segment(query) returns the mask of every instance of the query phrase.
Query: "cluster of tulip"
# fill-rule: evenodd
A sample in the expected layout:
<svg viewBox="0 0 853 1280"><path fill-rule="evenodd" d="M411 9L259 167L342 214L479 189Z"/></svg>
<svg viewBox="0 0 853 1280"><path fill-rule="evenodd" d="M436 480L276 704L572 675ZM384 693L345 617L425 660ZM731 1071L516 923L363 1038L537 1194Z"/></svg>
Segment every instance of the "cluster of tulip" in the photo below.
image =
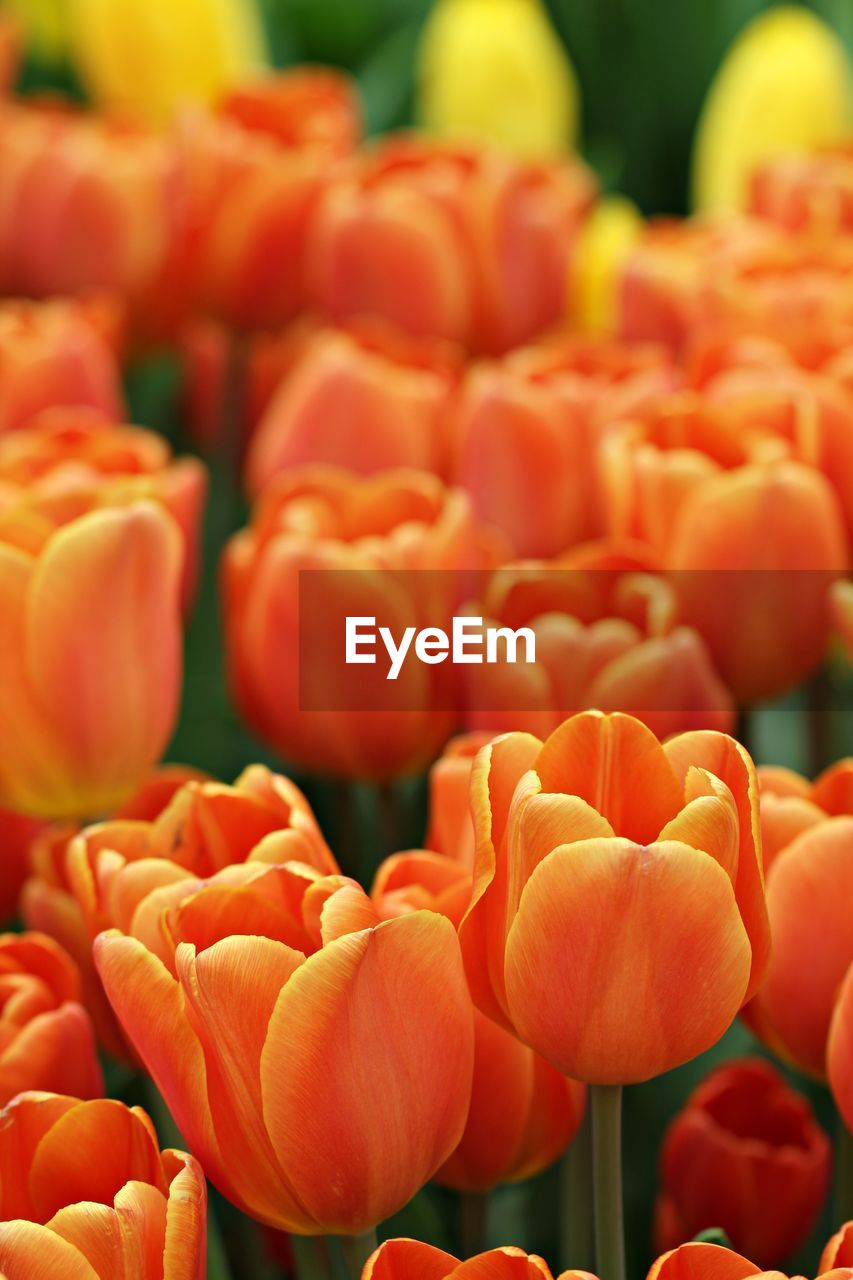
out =
<svg viewBox="0 0 853 1280"><path fill-rule="evenodd" d="M207 1271L207 1178L274 1266L311 1280L346 1262L351 1280L551 1280L543 1258L511 1246L484 1251L483 1197L566 1159L575 1166L563 1280L624 1279L621 1094L711 1051L741 1016L764 1055L725 1061L702 1079L668 1127L661 1153L651 1280L742 1280L788 1260L816 1229L836 1170L837 1203L817 1274L853 1280L853 860L853 757L806 778L782 766L757 766L733 732L749 707L816 678L837 633L853 648L853 150L783 157L757 169L745 214L649 225L610 255L611 211L579 159L523 161L496 150L403 136L364 146L354 88L337 72L299 70L245 86L159 127L8 97L0 105L0 915L24 926L0 939L0 1280L202 1280ZM123 375L129 360L164 346L181 354L185 414L194 448L239 475L252 504L246 528L231 528L219 562L224 640L233 698L257 737L297 771L385 785L430 768L425 847L395 851L361 884L299 785L266 765L250 763L230 786L193 767L161 765L181 702L183 635L199 586L208 468L147 427L128 425ZM437 628L461 612L536 636L535 661L406 672L395 706L348 704L329 639L342 612ZM432 1181L464 1198L464 1262L428 1243L374 1234ZM774 1059L829 1088L840 1123L836 1145ZM301 579L340 570L337 591L302 608ZM240 1242L224 1250L236 1273L260 1280L262 1266ZM112 1096L147 1089L155 1117Z"/></svg>

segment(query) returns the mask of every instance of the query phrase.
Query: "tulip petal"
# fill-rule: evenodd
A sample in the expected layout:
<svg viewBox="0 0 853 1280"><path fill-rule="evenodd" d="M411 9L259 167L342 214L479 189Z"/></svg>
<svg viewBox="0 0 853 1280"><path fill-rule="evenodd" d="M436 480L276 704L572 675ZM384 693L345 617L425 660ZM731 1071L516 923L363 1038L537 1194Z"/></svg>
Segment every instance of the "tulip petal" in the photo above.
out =
<svg viewBox="0 0 853 1280"><path fill-rule="evenodd" d="M130 1180L117 1193L115 1199L115 1212L119 1227L122 1264L122 1280L146 1280L150 1276L159 1276L162 1272L165 1241L167 1204L164 1194L155 1187L136 1180Z"/></svg>
<svg viewBox="0 0 853 1280"><path fill-rule="evenodd" d="M203 1280L206 1275L206 1240L207 1186L201 1165L192 1156L180 1151L166 1150L163 1154L164 1171L170 1180L162 1274L170 1280Z"/></svg>
<svg viewBox="0 0 853 1280"><path fill-rule="evenodd" d="M202 1048L186 1014L185 999L179 985L168 972L162 962L135 939L126 937L114 930L99 935L94 944L95 962L109 1000L126 1033L150 1072L168 1105L178 1127L213 1179L224 1182L223 1165L207 1099L206 1065Z"/></svg>
<svg viewBox="0 0 853 1280"><path fill-rule="evenodd" d="M25 1089L59 1092L86 1099L100 1097L103 1093L103 1079L97 1056L91 1023L88 1015L80 1004L66 1002L60 1008L37 1016L24 1026L0 1058L0 1099L4 1104Z"/></svg>
<svg viewBox="0 0 853 1280"><path fill-rule="evenodd" d="M851 963L835 1005L830 1031L827 1054L827 1067L830 1085L836 1105L848 1129L853 1134L853 963ZM851 1247L851 1265L853 1265L853 1247Z"/></svg>
<svg viewBox="0 0 853 1280"><path fill-rule="evenodd" d="M652 731L632 717L617 713L605 716L597 712L586 712L568 719L546 741L534 765L545 792L577 795L605 817L618 835L643 844L654 840L663 826L680 811L684 794L661 746Z"/></svg>
<svg viewBox="0 0 853 1280"><path fill-rule="evenodd" d="M462 1133L469 1103L473 1052L473 1018L454 929L447 919L420 911L333 942L299 968L279 996L260 1064L266 1126L280 1161L315 1222L328 1231L361 1232L401 1207L451 1153ZM312 1229L310 1218L298 1229Z"/></svg>
<svg viewBox="0 0 853 1280"><path fill-rule="evenodd" d="M430 1245L412 1239L394 1239L384 1242L367 1262L361 1280L448 1280L458 1263L456 1258Z"/></svg>
<svg viewBox="0 0 853 1280"><path fill-rule="evenodd" d="M528 1255L521 1250L513 1247L505 1247L486 1252L461 1263L453 1273L453 1280L551 1280L551 1274L545 1262L535 1255Z"/></svg>
<svg viewBox="0 0 853 1280"><path fill-rule="evenodd" d="M31 1167L34 1154L41 1140L57 1120L79 1104L75 1099L48 1093L29 1092L18 1096L2 1113L4 1123L0 1124L0 1216L4 1219L33 1218L37 1215L31 1199L29 1179L21 1178L20 1171Z"/></svg>
<svg viewBox="0 0 853 1280"><path fill-rule="evenodd" d="M283 1173L264 1124L260 1073L262 1056L271 1018L283 989L305 960L304 954L276 941L260 936L235 936L224 938L196 956L194 947L181 943L176 956L178 976L206 1059L209 1106L223 1158L228 1167L239 1167L240 1199L250 1212L272 1222L302 1207Z"/></svg>
<svg viewBox="0 0 853 1280"><path fill-rule="evenodd" d="M0 1272L6 1280L55 1280L60 1276L65 1280L102 1280L79 1250L46 1227L27 1221L0 1222Z"/></svg>
<svg viewBox="0 0 853 1280"><path fill-rule="evenodd" d="M587 841L557 849L539 864L524 890L517 915L507 938L506 977L509 1006L518 1034L566 1075L593 1083L630 1083L647 1079L690 1059L717 1042L740 1008L749 974L750 951L729 878L709 855L670 841L641 848L624 839Z"/></svg>
<svg viewBox="0 0 853 1280"><path fill-rule="evenodd" d="M726 785L734 798L739 817L740 840L735 891L739 908L752 947L752 962L747 999L756 992L764 978L770 961L771 945L762 863L758 781L752 760L742 745L726 735L708 730L697 730L678 735L665 743L664 750L677 776L685 785L691 768L704 769Z"/></svg>
<svg viewBox="0 0 853 1280"><path fill-rule="evenodd" d="M649 1272L647 1280L744 1280L748 1277L760 1274L760 1268L731 1250L716 1245L701 1243L688 1243L666 1254L655 1262Z"/></svg>
<svg viewBox="0 0 853 1280"><path fill-rule="evenodd" d="M60 1209L47 1224L51 1230L74 1246L89 1262L100 1277L118 1275L124 1280L121 1255L121 1240L118 1220L112 1207L92 1202L83 1202L68 1205Z"/></svg>

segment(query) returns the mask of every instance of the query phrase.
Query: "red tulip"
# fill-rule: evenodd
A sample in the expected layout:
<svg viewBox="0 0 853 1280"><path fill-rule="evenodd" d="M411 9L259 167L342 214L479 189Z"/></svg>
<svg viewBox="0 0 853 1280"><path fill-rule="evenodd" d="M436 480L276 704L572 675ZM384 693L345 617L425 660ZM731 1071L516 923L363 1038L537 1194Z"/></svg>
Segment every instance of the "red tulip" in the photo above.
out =
<svg viewBox="0 0 853 1280"><path fill-rule="evenodd" d="M763 1266L773 1266L793 1252L809 1237L828 1191L832 1148L805 1098L793 1091L771 1065L759 1059L728 1063L717 1069L693 1092L667 1131L661 1155L662 1192L658 1202L656 1248L660 1251L674 1247L713 1227L721 1227L737 1250L742 1250Z"/></svg>
<svg viewBox="0 0 853 1280"><path fill-rule="evenodd" d="M762 1272L761 1267L731 1250L715 1245L697 1242L685 1244L658 1259L649 1272L647 1280L745 1280L749 1277L760 1276L768 1280L787 1280L779 1271ZM818 1275L831 1275L834 1280L853 1280L853 1268L843 1265L825 1271L822 1261Z"/></svg>
<svg viewBox="0 0 853 1280"><path fill-rule="evenodd" d="M414 1240L394 1239L385 1242L368 1261L362 1274L362 1280L552 1280L552 1275L546 1263L537 1255L528 1255L518 1248L508 1247L493 1250L463 1262L429 1245ZM589 1272L567 1271L558 1280L596 1280Z"/></svg>
<svg viewBox="0 0 853 1280"><path fill-rule="evenodd" d="M853 1268L853 1222L846 1224L832 1237L822 1255L819 1266L819 1275L823 1275L838 1268Z"/></svg>

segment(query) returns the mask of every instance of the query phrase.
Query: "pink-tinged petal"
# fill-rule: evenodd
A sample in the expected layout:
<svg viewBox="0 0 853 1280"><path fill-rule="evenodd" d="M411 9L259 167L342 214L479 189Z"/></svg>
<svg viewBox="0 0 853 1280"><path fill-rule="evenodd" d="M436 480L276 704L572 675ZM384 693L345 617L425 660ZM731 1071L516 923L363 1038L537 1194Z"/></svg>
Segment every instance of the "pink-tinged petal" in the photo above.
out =
<svg viewBox="0 0 853 1280"><path fill-rule="evenodd" d="M103 1096L103 1079L99 1063L90 1019L84 1008L77 1003L65 1003L58 1009L37 1016L24 1026L9 1046L0 1055L0 1104L4 1105L14 1096L26 1090L39 1090L66 1094L85 1099Z"/></svg>
<svg viewBox="0 0 853 1280"><path fill-rule="evenodd" d="M207 1069L207 1086L210 1109L223 1159L228 1167L240 1170L234 1181L239 1186L240 1202L253 1214L273 1222L300 1209L298 1199L287 1182L265 1127L261 1094L261 1060L271 1018L282 990L306 959L302 953L265 937L227 936L196 956L194 947L181 943L176 956L178 977L187 1000L188 1012L203 1048Z"/></svg>
<svg viewBox="0 0 853 1280"><path fill-rule="evenodd" d="M103 1280L77 1248L44 1226L25 1221L0 1222L0 1272L5 1280L65 1280Z"/></svg>
<svg viewBox="0 0 853 1280"><path fill-rule="evenodd" d="M477 1006L507 1029L512 1029L506 1013L503 973L503 953L506 923L507 869L505 858L497 856L503 845L511 804L518 782L531 767L543 743L530 734L512 733L486 744L477 755L471 770L470 801L475 833L475 855L474 882L470 904L459 928L459 937L472 996Z"/></svg>
<svg viewBox="0 0 853 1280"><path fill-rule="evenodd" d="M121 1240L118 1220L113 1207L90 1202L70 1204L60 1209L47 1224L51 1230L74 1246L89 1262L99 1277L120 1276L123 1280Z"/></svg>
<svg viewBox="0 0 853 1280"><path fill-rule="evenodd" d="M758 781L752 760L742 745L726 735L709 730L698 730L679 735L665 743L664 750L678 778L686 786L690 768L704 769L726 785L734 798L739 818L740 840L735 891L739 909L752 948L752 961L747 998L753 996L765 977L770 960L771 948L770 929L764 891Z"/></svg>
<svg viewBox="0 0 853 1280"><path fill-rule="evenodd" d="M836 1105L848 1129L853 1133L853 964L852 962L836 1002L830 1029L827 1053L827 1069L830 1085ZM851 1261L849 1265L853 1265L853 1240L851 1240Z"/></svg>
<svg viewBox="0 0 853 1280"><path fill-rule="evenodd" d="M698 1243L688 1243L664 1255L654 1263L648 1274L647 1280L744 1280L748 1277L761 1274L760 1268L729 1249L710 1244Z"/></svg>
<svg viewBox="0 0 853 1280"><path fill-rule="evenodd" d="M124 1183L133 1178L164 1187L160 1156L153 1133L137 1113L116 1100L104 1099L80 1103L58 1119L41 1140L33 1158L30 1171L30 1193L39 1220L46 1221L64 1205L89 1200L109 1206Z"/></svg>
<svg viewBox="0 0 853 1280"><path fill-rule="evenodd" d="M362 1280L448 1280L459 1263L456 1258L430 1245L410 1239L393 1239L383 1243L368 1261L362 1274Z"/></svg>
<svg viewBox="0 0 853 1280"><path fill-rule="evenodd" d="M205 1280L206 1272L207 1185L201 1165L194 1157L180 1151L168 1150L163 1153L163 1165L169 1184L163 1268L164 1276L171 1280Z"/></svg>
<svg viewBox="0 0 853 1280"><path fill-rule="evenodd" d="M605 817L618 835L642 843L654 840L663 826L677 814L683 805L682 789L658 739L646 726L632 717L617 713L606 716L594 711L574 716L557 729L545 743L533 767L539 775L543 791L577 795Z"/></svg>
<svg viewBox="0 0 853 1280"><path fill-rule="evenodd" d="M150 1072L167 1103L179 1129L212 1178L225 1182L221 1156L209 1109L205 1061L201 1045L187 1015L185 999L179 985L160 961L135 939L110 931L99 936L94 943L95 962L109 1000L125 1032Z"/></svg>
<svg viewBox="0 0 853 1280"><path fill-rule="evenodd" d="M461 1136L468 1109L473 1061L473 1016L454 929L447 919L431 913L421 912L380 924L375 930L345 936L314 955L293 975L278 999L261 1062L261 1081L267 1130L285 1172L297 1187L307 1213L302 1230L319 1223L327 1231L359 1232L387 1217L406 1202L450 1154Z"/></svg>
<svg viewBox="0 0 853 1280"><path fill-rule="evenodd" d="M182 555L177 527L163 509L147 502L125 508L97 510L57 530L36 564L28 596L26 653L30 679L68 749L66 764L71 785L79 789L82 808L95 811L116 805L156 761L167 742L177 713L182 663L178 584Z"/></svg>
<svg viewBox="0 0 853 1280"><path fill-rule="evenodd" d="M587 841L559 848L542 861L527 884L507 939L506 976L509 1006L518 1034L566 1075L592 1083L630 1083L648 1079L696 1056L720 1039L740 1008L748 981L750 950L728 876L710 856L671 841L643 847L621 839Z"/></svg>

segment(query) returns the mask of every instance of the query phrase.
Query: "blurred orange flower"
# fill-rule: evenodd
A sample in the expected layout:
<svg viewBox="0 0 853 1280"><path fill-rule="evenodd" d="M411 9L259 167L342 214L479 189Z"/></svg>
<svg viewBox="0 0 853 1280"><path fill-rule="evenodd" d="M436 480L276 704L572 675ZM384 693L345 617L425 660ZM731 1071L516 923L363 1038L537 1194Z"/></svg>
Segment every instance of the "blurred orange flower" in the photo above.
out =
<svg viewBox="0 0 853 1280"><path fill-rule="evenodd" d="M830 1029L827 1052L827 1070L829 1082L837 1108L848 1130L853 1134L853 964L852 962L837 998ZM853 1267L853 1231L848 1246L849 1263Z"/></svg>
<svg viewBox="0 0 853 1280"><path fill-rule="evenodd" d="M10 1280L25 1280L39 1274L73 1280L204 1280L206 1269L206 1229L207 1195L204 1175L196 1159L179 1150L160 1151L153 1125L144 1111L113 1100L84 1101L50 1093L23 1093L4 1110L0 1127L0 1168L4 1171L0 1196L0 1270Z"/></svg>
<svg viewBox="0 0 853 1280"><path fill-rule="evenodd" d="M199 570L201 521L207 492L207 473L203 465L193 457L173 458L167 441L157 433L138 427L121 425L93 414L91 410L58 408L47 411L28 423L28 429L0 440L0 490L6 503L11 501L14 490L24 494L61 492L76 485L95 486L103 480L121 491L158 500L174 518L184 538L182 601L186 613L194 600Z"/></svg>
<svg viewBox="0 0 853 1280"><path fill-rule="evenodd" d="M142 940L113 931L102 934L94 945L98 968L116 1013L209 1176L238 1206L268 1225L296 1233L361 1233L402 1207L453 1151L464 1127L470 1095L473 1045L472 1012L453 925L433 912L419 912L381 923L370 900L352 880L322 874L303 863L273 866L256 863L227 868L207 882L187 880L166 887L133 923Z"/></svg>
<svg viewBox="0 0 853 1280"><path fill-rule="evenodd" d="M793 231L829 236L853 232L853 146L847 145L810 152L788 153L766 162L753 175L750 192L750 209L757 215L771 220Z"/></svg>
<svg viewBox="0 0 853 1280"><path fill-rule="evenodd" d="M842 982L853 960L853 935L850 930L849 903L853 894L853 761L841 761L812 785L788 771L760 770L761 814L767 849L766 899L773 939L773 956L763 985L744 1013L748 1024L772 1050L807 1073L825 1079L827 1044L834 1005Z"/></svg>
<svg viewBox="0 0 853 1280"><path fill-rule="evenodd" d="M586 712L569 719L543 743L532 735L513 732L484 747L474 763L471 796L477 842L474 897L459 932L473 997L482 1010L512 1030L566 1074L589 1083L630 1083L650 1078L692 1058L715 1043L762 980L768 963L770 943L761 871L757 784L751 758L734 740L709 730L684 733L661 745L648 728L629 716Z"/></svg>
<svg viewBox="0 0 853 1280"><path fill-rule="evenodd" d="M499 541L475 521L464 493L445 489L435 477L410 471L394 471L363 479L337 469L316 467L281 477L270 485L254 508L252 524L229 542L223 560L223 590L229 670L237 702L251 727L287 759L308 769L350 777L384 778L417 771L433 758L452 732L456 718L448 689L447 667L407 663L393 684L379 665L359 668L357 682L344 661L344 616L375 617L397 635L403 628L448 625L455 606L465 594L465 574L492 568L501 554ZM303 616L300 606L300 577L311 579L310 570L339 571ZM455 570L453 574L416 572L424 570Z"/></svg>
<svg viewBox="0 0 853 1280"><path fill-rule="evenodd" d="M569 335L512 353L499 362L475 364L465 381L453 409L450 437L452 450L451 479L469 492L477 515L504 531L517 556L550 557L603 532L596 460L601 434L609 422L640 413L652 398L675 386L678 377L662 348L640 345L632 348L609 340L581 339Z"/></svg>
<svg viewBox="0 0 853 1280"><path fill-rule="evenodd" d="M80 979L70 957L48 936L32 933L0 935L0 1107L25 1090L67 1091L85 1099L103 1095L103 1081L90 1020L81 1002Z"/></svg>
<svg viewBox="0 0 853 1280"><path fill-rule="evenodd" d="M0 802L11 808L44 817L77 817L105 812L121 802L157 760L171 733L180 697L182 658L180 591L183 557L179 527L162 505L118 489L108 481L93 484L75 481L51 491L11 496L0 491L0 611L4 619L0 653L0 680L5 691L0 716Z"/></svg>
<svg viewBox="0 0 853 1280"><path fill-rule="evenodd" d="M592 707L629 712L650 726L659 737L697 727L729 732L734 728L735 708L732 697L715 671L702 640L694 630L677 625L677 599L667 582L626 565L622 573L594 569L595 559L587 547L579 558L569 555L541 565L528 561L496 571L477 610L489 625L531 628L536 638L536 663L524 664L502 663L466 668L462 678L466 725L493 733L521 730L547 737L569 714Z"/></svg>
<svg viewBox="0 0 853 1280"><path fill-rule="evenodd" d="M447 412L461 364L461 353L448 343L406 338L383 325L362 323L345 330L321 330L306 341L303 355L292 364L253 434L247 460L247 488L256 497L273 478L295 467L316 463L331 464L365 475L398 467L410 467L442 475L447 473Z"/></svg>
<svg viewBox="0 0 853 1280"><path fill-rule="evenodd" d="M42 411L58 405L84 407L113 422L124 418L124 403L116 350L120 322L117 308L106 301L97 300L86 302L56 301L37 303L12 300L0 303L0 434L28 424Z"/></svg>
<svg viewBox="0 0 853 1280"><path fill-rule="evenodd" d="M46 827L45 821L0 808L0 847L2 851L0 862L0 923L8 923L17 913L19 896L24 882L29 873L31 848L36 838Z"/></svg>
<svg viewBox="0 0 853 1280"><path fill-rule="evenodd" d="M831 1166L831 1145L805 1097L795 1092L769 1063L758 1058L726 1063L710 1074L692 1094L666 1131L661 1157L661 1190L656 1211L656 1249L662 1253L713 1227L721 1228L735 1247L768 1268L784 1260L804 1243L813 1229L828 1191ZM778 1211L767 1213L767 1204L773 1204Z"/></svg>
<svg viewBox="0 0 853 1280"><path fill-rule="evenodd" d="M150 893L191 876L208 876L235 863L297 861L331 873L338 870L305 797L291 781L257 765L248 767L231 787L180 766L165 768L152 775L111 819L80 831L65 827L49 828L33 846L33 874L25 886L20 906L27 923L57 938L74 957L82 973L85 1002L91 1012L101 1043L118 1059L132 1055L103 992L92 958L92 943L99 932L114 925L128 929Z"/></svg>
<svg viewBox="0 0 853 1280"><path fill-rule="evenodd" d="M557 324L563 318L569 266L576 234L595 197L594 179L578 160L527 165L500 153L446 147L411 135L389 139L361 156L329 187L318 209L309 240L309 298L322 313L336 320L367 314L383 317L413 335L443 337L482 352L502 352Z"/></svg>

